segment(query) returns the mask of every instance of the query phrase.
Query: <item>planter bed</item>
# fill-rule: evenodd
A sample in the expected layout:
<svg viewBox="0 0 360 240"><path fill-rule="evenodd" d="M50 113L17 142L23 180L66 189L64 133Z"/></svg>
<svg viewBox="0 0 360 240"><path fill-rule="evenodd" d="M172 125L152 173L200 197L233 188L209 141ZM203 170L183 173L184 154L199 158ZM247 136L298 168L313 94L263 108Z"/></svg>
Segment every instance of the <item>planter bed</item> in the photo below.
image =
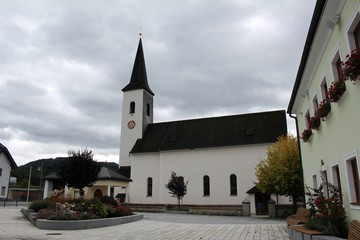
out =
<svg viewBox="0 0 360 240"><path fill-rule="evenodd" d="M40 229L53 230L73 230L86 229L104 227L110 226L137 221L143 219L143 215L133 215L121 217L109 218L94 219L84 220L53 220L39 219L35 219L36 215L35 213L26 209L21 209L22 213L37 227Z"/></svg>

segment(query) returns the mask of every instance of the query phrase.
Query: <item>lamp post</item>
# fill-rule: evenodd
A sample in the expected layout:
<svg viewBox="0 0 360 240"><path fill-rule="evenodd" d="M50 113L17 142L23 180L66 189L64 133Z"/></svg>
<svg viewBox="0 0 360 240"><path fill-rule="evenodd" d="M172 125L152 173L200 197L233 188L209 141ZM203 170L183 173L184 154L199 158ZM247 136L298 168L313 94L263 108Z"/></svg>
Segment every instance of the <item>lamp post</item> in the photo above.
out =
<svg viewBox="0 0 360 240"><path fill-rule="evenodd" d="M39 191L39 198L41 201L43 194L43 192L41 186L42 188L42 180L43 166L43 162L40 168L40 165L37 170L40 171L41 171L40 176Z"/></svg>
<svg viewBox="0 0 360 240"><path fill-rule="evenodd" d="M31 179L32 166L30 166L29 177L28 182L27 197L26 202L29 202L29 193L30 189Z"/></svg>

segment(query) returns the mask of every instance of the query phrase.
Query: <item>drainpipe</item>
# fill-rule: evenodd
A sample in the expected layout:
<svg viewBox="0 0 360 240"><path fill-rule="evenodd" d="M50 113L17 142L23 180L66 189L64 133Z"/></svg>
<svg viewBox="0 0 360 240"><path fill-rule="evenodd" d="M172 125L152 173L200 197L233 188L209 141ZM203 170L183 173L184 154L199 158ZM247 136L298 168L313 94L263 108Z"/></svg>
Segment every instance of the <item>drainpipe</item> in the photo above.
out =
<svg viewBox="0 0 360 240"><path fill-rule="evenodd" d="M302 192L304 200L304 204L306 202L305 198L305 194L304 177L303 168L302 159L301 150L300 141L300 137L298 125L298 120L296 115L291 115L293 114L289 113L289 117L293 118L295 120L296 130L297 135L298 147L300 163L300 168L302 175L302 185L303 187Z"/></svg>

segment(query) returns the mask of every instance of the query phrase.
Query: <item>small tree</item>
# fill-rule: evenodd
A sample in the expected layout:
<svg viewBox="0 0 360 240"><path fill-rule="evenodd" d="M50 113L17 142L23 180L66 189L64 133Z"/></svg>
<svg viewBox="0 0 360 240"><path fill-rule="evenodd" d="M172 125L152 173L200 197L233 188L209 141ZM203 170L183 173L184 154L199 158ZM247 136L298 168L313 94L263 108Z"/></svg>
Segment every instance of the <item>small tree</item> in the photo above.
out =
<svg viewBox="0 0 360 240"><path fill-rule="evenodd" d="M297 141L295 137L291 135L278 137L278 141L268 148L267 155L267 159L261 161L255 168L256 172L255 173L258 181L255 185L263 192L287 196L292 196L294 207L296 210L298 198L303 197L303 186L302 173Z"/></svg>
<svg viewBox="0 0 360 240"><path fill-rule="evenodd" d="M181 176L177 176L175 172L172 172L170 178L168 182L165 186L168 190L172 197L177 197L178 203L178 207L180 211L180 201L187 193L187 187L188 181L184 182L184 178Z"/></svg>
<svg viewBox="0 0 360 240"><path fill-rule="evenodd" d="M80 192L80 196L84 196L84 187L92 186L97 179L98 174L101 168L99 163L93 160L93 154L91 150L90 151L86 148L79 150L72 150L68 151L69 158L61 160L58 167L57 174L64 180L66 185L69 187L77 188Z"/></svg>

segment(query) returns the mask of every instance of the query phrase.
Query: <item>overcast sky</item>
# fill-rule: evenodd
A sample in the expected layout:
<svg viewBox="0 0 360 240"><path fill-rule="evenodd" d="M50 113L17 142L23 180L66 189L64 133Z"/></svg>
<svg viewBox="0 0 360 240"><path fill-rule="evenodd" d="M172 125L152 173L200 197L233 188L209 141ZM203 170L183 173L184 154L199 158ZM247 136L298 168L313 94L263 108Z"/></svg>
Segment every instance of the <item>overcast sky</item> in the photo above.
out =
<svg viewBox="0 0 360 240"><path fill-rule="evenodd" d="M51 1L45 0L2 0L0 10L0 142L8 148L17 164L21 165L37 159L67 156L68 150L86 147L94 152L96 160L118 162L119 151L122 98L122 88L129 82L141 31L149 85L155 94L154 103L155 122L286 109L288 104L315 4L314 0L235 0L231 1L207 0L88 0L84 1L76 0ZM288 119L288 130L295 134L294 120Z"/></svg>

